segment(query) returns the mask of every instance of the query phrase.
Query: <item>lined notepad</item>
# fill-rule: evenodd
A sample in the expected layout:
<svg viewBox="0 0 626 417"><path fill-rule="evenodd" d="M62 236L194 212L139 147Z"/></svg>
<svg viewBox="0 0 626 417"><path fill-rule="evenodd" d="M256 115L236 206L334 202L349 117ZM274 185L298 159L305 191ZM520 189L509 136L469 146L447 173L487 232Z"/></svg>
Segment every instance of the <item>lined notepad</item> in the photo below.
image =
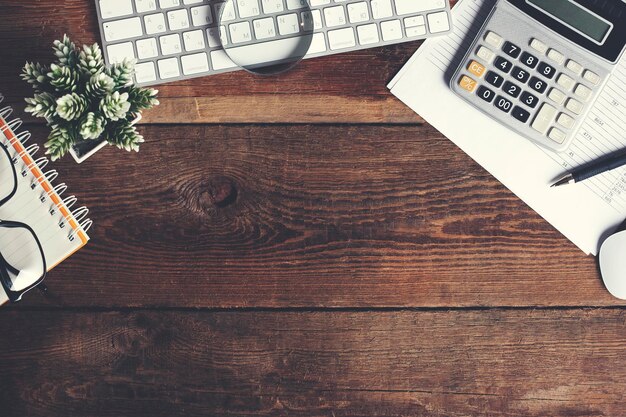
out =
<svg viewBox="0 0 626 417"><path fill-rule="evenodd" d="M36 144L27 144L31 134L25 131L16 132L22 122L18 119L8 120L13 110L9 107L5 107L0 110L0 141L6 146L14 160L18 179L17 191L13 197L0 208L0 219L25 223L33 229L42 245L48 271L67 258L86 244L89 238L86 232L92 224L91 220L87 219L88 209L84 207L75 208L77 201L74 196L61 197L67 188L64 183L52 184L58 174L54 169L46 169L49 160L44 157L37 158L35 154L39 148ZM0 250L11 250L11 242L1 242ZM0 180L5 181L11 173L7 167L6 172L0 172ZM8 301L0 286L0 305Z"/></svg>

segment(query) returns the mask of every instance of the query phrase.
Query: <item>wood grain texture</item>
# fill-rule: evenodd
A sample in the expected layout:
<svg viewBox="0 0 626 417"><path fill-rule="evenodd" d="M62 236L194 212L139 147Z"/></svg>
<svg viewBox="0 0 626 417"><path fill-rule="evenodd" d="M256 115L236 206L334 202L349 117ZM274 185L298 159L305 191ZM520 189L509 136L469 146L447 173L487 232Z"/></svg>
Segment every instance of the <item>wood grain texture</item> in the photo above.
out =
<svg viewBox="0 0 626 417"><path fill-rule="evenodd" d="M285 126L142 126L147 141L139 154L123 154L110 147L78 167L70 159L56 165L62 179L90 210L95 223L90 244L49 274L48 284L61 298L53 301L64 306L288 307L293 306L318 306L323 307L597 305L619 304L603 288L593 257L587 257L452 144L429 126ZM49 303L38 296L31 296L27 304ZM33 137L42 137L44 128L36 127Z"/></svg>
<svg viewBox="0 0 626 417"><path fill-rule="evenodd" d="M0 397L3 417L75 416L112 417L147 415L152 417L237 416L446 416L620 416L626 407L626 324L623 310L493 310L489 311L276 313L140 312L136 313L26 312L4 313L0 320L0 366L2 370Z"/></svg>

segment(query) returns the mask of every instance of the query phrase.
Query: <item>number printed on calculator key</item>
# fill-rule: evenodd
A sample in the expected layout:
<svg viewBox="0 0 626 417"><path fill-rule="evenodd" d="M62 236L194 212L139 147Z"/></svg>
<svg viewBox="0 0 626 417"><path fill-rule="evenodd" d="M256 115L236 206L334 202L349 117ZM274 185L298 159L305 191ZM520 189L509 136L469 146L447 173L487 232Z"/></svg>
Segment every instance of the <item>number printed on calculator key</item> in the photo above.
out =
<svg viewBox="0 0 626 417"><path fill-rule="evenodd" d="M555 68L543 62L540 62L537 68L537 70L540 74L549 79L553 78L556 72Z"/></svg>
<svg viewBox="0 0 626 417"><path fill-rule="evenodd" d="M531 108L535 108L538 102L538 98L534 95L528 92L524 91L521 95L520 97L520 101Z"/></svg>
<svg viewBox="0 0 626 417"><path fill-rule="evenodd" d="M546 90L547 86L546 82L534 76L532 77L531 77L529 82L528 84L531 88L540 93L542 93Z"/></svg>
<svg viewBox="0 0 626 417"><path fill-rule="evenodd" d="M529 72L517 66L515 66L512 71L511 73L514 78L518 81L522 83L526 83L526 82L530 76Z"/></svg>
<svg viewBox="0 0 626 417"><path fill-rule="evenodd" d="M508 41L506 41L503 46L502 49L505 53L514 59L518 57L521 51L519 47L516 45Z"/></svg>
<svg viewBox="0 0 626 417"><path fill-rule="evenodd" d="M536 57L524 51L521 55L520 60L522 63L531 68L535 68L537 66L538 60Z"/></svg>
<svg viewBox="0 0 626 417"><path fill-rule="evenodd" d="M505 98L501 96L497 96L495 100L494 105L499 109L507 113L509 112L512 106L512 102Z"/></svg>
<svg viewBox="0 0 626 417"><path fill-rule="evenodd" d="M503 89L506 93L515 98L517 98L521 92L521 88L518 86L507 80L504 84Z"/></svg>
<svg viewBox="0 0 626 417"><path fill-rule="evenodd" d="M490 84L498 88L502 85L503 81L503 77L496 73L492 71L488 71L486 75L485 76L485 80Z"/></svg>
<svg viewBox="0 0 626 417"><path fill-rule="evenodd" d="M477 95L482 99L490 103L493 99L495 97L495 93L493 91L486 87L481 85L478 89L477 91Z"/></svg>
<svg viewBox="0 0 626 417"><path fill-rule="evenodd" d="M494 62L494 66L500 70L505 73L507 73L511 70L512 66L511 62L500 56L496 57L496 58Z"/></svg>

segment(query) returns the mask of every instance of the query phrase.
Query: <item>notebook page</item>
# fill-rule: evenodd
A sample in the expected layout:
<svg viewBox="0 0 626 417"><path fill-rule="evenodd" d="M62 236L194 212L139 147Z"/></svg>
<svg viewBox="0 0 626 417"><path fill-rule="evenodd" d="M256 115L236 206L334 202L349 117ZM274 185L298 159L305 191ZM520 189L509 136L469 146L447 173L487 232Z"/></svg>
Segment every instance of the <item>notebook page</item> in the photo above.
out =
<svg viewBox="0 0 626 417"><path fill-rule="evenodd" d="M389 85L391 92L451 140L586 253L596 254L600 241L626 217L626 212L623 208L625 193L622 187L626 185L626 169L618 169L587 182L551 189L548 185L568 167L593 159L597 156L626 147L619 133L624 131L626 101L623 96L624 70L624 57L577 135L575 142L566 152L559 154L549 152L511 131L475 109L452 92L447 83L496 0L461 0L453 9L455 30L449 37L428 39Z"/></svg>

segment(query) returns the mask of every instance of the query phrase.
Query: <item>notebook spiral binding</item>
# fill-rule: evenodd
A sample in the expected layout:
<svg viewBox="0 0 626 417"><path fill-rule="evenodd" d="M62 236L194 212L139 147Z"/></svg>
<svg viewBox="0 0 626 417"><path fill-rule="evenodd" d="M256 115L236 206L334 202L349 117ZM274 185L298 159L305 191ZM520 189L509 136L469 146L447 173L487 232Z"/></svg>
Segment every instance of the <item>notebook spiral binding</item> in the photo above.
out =
<svg viewBox="0 0 626 417"><path fill-rule="evenodd" d="M36 144L25 145L31 137L30 132L25 131L14 133L24 123L20 118L8 119L14 111L9 105L0 109L0 117L6 121L6 125L0 129L3 133L9 130L13 133L14 141L18 141L23 149L18 152L12 146L9 150L12 157L11 161L16 167L18 174L25 178L32 173L34 177L29 187L34 191L41 188L39 199L42 204L51 203L48 211L51 216L55 216L59 212L69 212L78 227L68 227L68 223L64 215L58 223L60 229L68 229L67 239L74 242L79 228L85 233L92 227L93 223L91 219L87 218L89 211L85 205L71 211L72 207L76 204L77 198L73 195L61 197L68 187L64 182L53 186L50 184L60 175L53 169L43 172L44 168L50 163L49 159L44 156L35 159L35 155L41 148ZM58 202L53 202L52 195L58 196ZM31 159L30 163L24 162L27 155ZM5 99L0 92L0 104ZM43 185L46 181L49 186L47 191ZM17 170L20 161L23 165ZM35 176L34 171L41 174Z"/></svg>

